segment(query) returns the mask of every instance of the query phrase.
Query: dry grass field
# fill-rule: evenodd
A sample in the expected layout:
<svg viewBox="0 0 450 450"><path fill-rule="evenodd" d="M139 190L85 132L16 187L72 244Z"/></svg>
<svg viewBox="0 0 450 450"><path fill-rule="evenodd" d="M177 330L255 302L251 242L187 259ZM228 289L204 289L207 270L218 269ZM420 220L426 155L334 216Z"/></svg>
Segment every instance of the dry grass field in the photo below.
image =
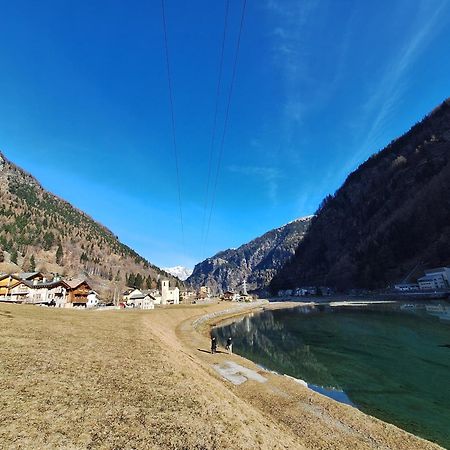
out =
<svg viewBox="0 0 450 450"><path fill-rule="evenodd" d="M232 386L218 376L212 368L213 361L229 356L224 354L210 355L197 349L207 348L207 338L194 331L190 325L193 317L224 307L219 305L179 307L150 311L90 311L49 309L32 306L2 304L0 311L0 448L5 449L94 449L214 449L393 448L437 448L402 431L359 413L318 396L307 399L308 391L279 376L262 385L250 381L240 386ZM309 405L300 418L295 408L302 402ZM343 420L336 421L335 416L343 413ZM295 388L304 390L297 394Z"/></svg>

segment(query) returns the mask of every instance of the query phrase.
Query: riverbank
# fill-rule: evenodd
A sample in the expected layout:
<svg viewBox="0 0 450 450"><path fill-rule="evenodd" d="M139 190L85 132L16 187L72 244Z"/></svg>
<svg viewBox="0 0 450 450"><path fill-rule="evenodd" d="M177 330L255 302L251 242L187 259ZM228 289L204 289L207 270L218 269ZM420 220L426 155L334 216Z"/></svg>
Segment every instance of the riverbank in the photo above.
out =
<svg viewBox="0 0 450 450"><path fill-rule="evenodd" d="M5 448L122 448L177 449L186 448L229 449L323 449L338 448L361 449L435 449L439 447L362 413L355 409L330 400L285 377L264 371L251 362L236 355L228 355L222 348L215 356L209 353L208 323L203 323L199 331L192 325L199 317L229 309L229 304L221 303L210 305L184 305L151 311L68 311L21 305L0 305L0 385L2 412L0 441ZM220 367L228 370L228 374L237 367L237 379L244 382L234 384L221 376ZM245 314L249 311L229 312L231 316ZM272 306L259 304L258 309ZM211 323L218 323L216 315Z"/></svg>

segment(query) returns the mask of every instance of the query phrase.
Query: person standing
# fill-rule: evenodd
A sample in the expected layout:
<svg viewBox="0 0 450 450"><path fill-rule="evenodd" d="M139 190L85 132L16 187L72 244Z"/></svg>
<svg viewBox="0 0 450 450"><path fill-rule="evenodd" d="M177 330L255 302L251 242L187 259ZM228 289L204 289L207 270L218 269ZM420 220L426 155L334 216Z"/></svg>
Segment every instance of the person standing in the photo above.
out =
<svg viewBox="0 0 450 450"><path fill-rule="evenodd" d="M229 354L232 354L232 340L231 335L227 340L226 346L226 350L227 350Z"/></svg>
<svg viewBox="0 0 450 450"><path fill-rule="evenodd" d="M211 352L212 354L216 353L217 349L217 342L215 337L213 335L211 338Z"/></svg>

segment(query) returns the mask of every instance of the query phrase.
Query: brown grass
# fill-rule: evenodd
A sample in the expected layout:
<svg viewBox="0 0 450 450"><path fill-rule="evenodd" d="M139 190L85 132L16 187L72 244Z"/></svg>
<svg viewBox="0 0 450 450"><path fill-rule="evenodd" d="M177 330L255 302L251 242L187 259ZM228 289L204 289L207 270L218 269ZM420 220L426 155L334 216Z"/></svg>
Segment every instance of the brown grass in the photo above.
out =
<svg viewBox="0 0 450 450"><path fill-rule="evenodd" d="M217 376L210 365L229 355L211 355L197 351L199 347L207 348L208 339L193 331L190 325L193 317L225 306L183 306L144 312L115 311L107 312L58 310L21 305L0 305L0 448L51 449L55 448L144 449L273 449L333 448L333 435L342 448L397 448L394 443L404 441L408 448L433 448L426 443L393 427L359 413L359 427L353 423L353 411L322 398L311 406L300 387L281 377L271 379L263 386L250 381L239 387L231 386ZM336 428L325 424L334 423L343 410L343 418ZM378 439L383 431L399 439ZM296 415L298 411L305 416L302 421ZM241 358L234 356L241 364L246 362ZM367 439L367 430L375 435ZM366 417L369 421L367 428L364 423Z"/></svg>

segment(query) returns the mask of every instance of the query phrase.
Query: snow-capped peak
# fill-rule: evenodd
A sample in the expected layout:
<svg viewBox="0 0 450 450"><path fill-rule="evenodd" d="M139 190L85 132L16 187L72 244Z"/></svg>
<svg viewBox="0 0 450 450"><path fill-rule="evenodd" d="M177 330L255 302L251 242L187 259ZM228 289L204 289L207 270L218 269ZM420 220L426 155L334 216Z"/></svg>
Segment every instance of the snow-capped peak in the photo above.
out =
<svg viewBox="0 0 450 450"><path fill-rule="evenodd" d="M164 271L178 278L183 281L185 280L192 274L193 270L182 266L174 266L176 267L163 268Z"/></svg>

